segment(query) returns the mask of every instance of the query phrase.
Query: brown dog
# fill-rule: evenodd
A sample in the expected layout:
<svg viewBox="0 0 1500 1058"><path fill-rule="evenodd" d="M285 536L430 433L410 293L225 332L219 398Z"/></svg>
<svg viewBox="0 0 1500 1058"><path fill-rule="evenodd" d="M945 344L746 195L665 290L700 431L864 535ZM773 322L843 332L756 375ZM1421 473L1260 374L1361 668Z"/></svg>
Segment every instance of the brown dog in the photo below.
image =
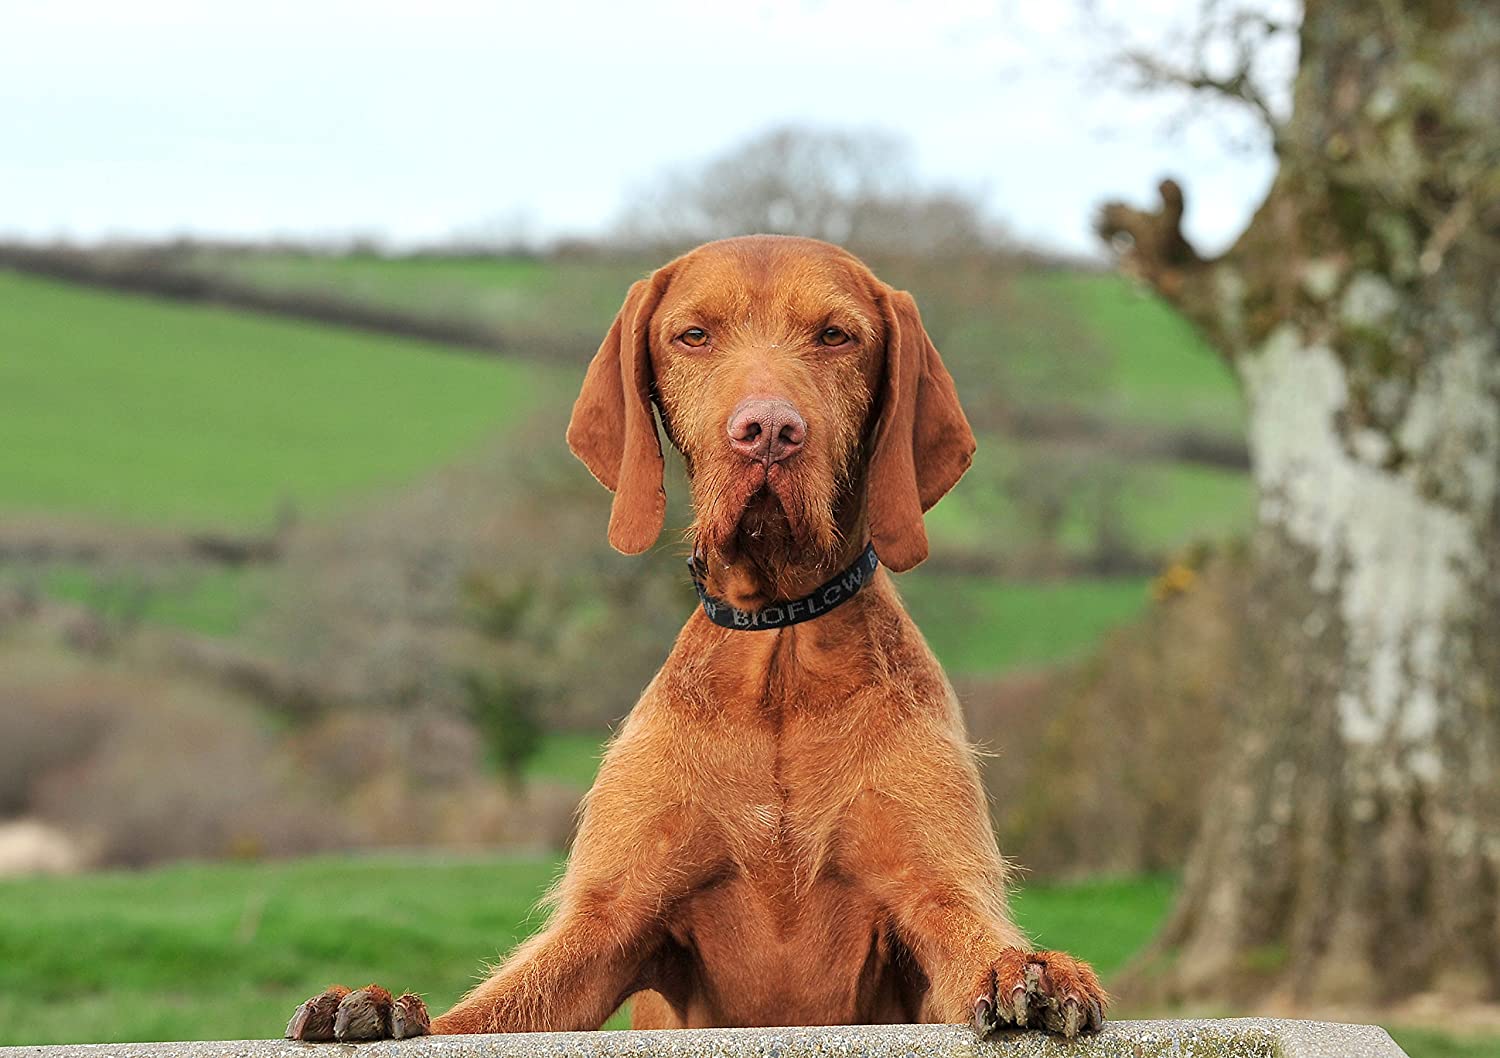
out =
<svg viewBox="0 0 1500 1058"><path fill-rule="evenodd" d="M1106 998L1089 966L1059 952L1032 952L1006 911L1006 868L993 839L976 766L952 689L866 544L890 570L908 570L927 556L922 516L966 471L975 448L972 433L910 295L887 287L850 253L813 240L758 235L704 245L635 284L588 371L568 432L570 447L615 495L608 539L621 552L641 553L659 538L666 507L656 415L685 460L692 490L694 569L704 600L609 748L588 801L548 927L520 946L496 973L430 1026L436 1034L595 1029L629 998L635 1027L806 1025L915 1021L973 1023L982 1033L1006 1026L1039 1027L1068 1036L1099 1027ZM300 1008L287 1035L303 1039L414 1035L428 1030L420 1000L373 987L349 994L333 989Z"/></svg>

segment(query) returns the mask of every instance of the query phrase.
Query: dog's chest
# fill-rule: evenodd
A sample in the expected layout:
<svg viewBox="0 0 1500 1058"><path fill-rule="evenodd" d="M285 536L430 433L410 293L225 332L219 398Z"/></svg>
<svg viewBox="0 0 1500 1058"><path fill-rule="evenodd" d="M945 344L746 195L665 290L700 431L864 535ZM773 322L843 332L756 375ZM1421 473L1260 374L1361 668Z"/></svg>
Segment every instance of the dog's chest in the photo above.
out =
<svg viewBox="0 0 1500 1058"><path fill-rule="evenodd" d="M720 825L733 876L745 889L744 897L762 904L778 921L794 924L805 908L807 894L829 878L843 874L840 858L849 806L856 798L860 784L856 763L824 725L806 724L792 716L772 730L742 741L735 763L734 795L717 800Z"/></svg>
<svg viewBox="0 0 1500 1058"><path fill-rule="evenodd" d="M697 967L693 977L704 991L700 998L711 1011L702 1023L725 1024L827 1023L865 1020L860 998L869 990L868 974L884 965L884 957L872 962L872 952L884 953L888 928L883 911L868 894L842 880L827 879L796 893L762 884L765 880L747 876L734 879L698 895L675 919L674 934Z"/></svg>
<svg viewBox="0 0 1500 1058"><path fill-rule="evenodd" d="M894 730L879 720L884 711L855 657L833 672L810 663L806 652L754 642L755 650L736 651L721 659L699 686L710 688L711 707L723 719L693 753L694 762L703 762L712 743L712 765L693 767L686 799L703 807L721 843L728 879L715 899L724 911L753 913L776 934L792 935L817 916L817 903L828 886L852 887L854 873L842 861L852 807L873 775L880 774Z"/></svg>
<svg viewBox="0 0 1500 1058"><path fill-rule="evenodd" d="M711 806L738 872L757 888L776 893L807 884L830 869L835 869L847 812L884 753L875 724L861 721L869 692L857 686L830 681L796 666L771 664L761 680L727 679L717 685L726 691L714 704L727 720L711 739L719 746L712 769L694 769L695 801ZM713 788L706 790L696 783L707 777Z"/></svg>

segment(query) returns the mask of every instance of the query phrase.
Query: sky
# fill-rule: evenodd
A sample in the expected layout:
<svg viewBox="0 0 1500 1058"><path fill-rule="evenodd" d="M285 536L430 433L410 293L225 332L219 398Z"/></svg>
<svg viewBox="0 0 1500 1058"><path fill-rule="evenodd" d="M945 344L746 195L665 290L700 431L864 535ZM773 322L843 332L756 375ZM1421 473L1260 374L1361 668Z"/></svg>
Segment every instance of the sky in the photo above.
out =
<svg viewBox="0 0 1500 1058"><path fill-rule="evenodd" d="M969 189L1028 242L1077 254L1097 250L1088 223L1099 203L1114 196L1148 204L1162 175L1175 175L1189 190L1188 234L1210 251L1234 241L1273 175L1268 152L1244 147L1250 125L1221 108L1184 123L1182 101L1130 92L1106 65L1121 40L1140 32L1144 41L1183 21L1200 0L806 0L802 3L536 0L480 4L465 0L203 3L199 0L0 0L0 237L83 241L176 236L323 239L369 236L407 247L487 228L519 228L541 239L606 231L632 194L672 170L694 166L768 126L792 122L844 128L879 128L908 139L923 180Z"/></svg>

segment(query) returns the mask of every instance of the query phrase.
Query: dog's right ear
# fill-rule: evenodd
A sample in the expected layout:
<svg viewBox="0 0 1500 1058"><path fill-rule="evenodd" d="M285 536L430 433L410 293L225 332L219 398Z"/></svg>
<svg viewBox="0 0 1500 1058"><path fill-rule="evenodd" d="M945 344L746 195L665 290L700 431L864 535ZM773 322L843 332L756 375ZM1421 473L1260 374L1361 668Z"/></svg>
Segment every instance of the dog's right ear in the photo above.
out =
<svg viewBox="0 0 1500 1058"><path fill-rule="evenodd" d="M589 366L568 427L567 440L572 451L604 486L615 492L608 532L609 543L624 554L638 554L655 544L665 520L666 498L663 483L664 459L652 401L654 383L649 350L649 324L666 285L665 270L633 284L604 341Z"/></svg>

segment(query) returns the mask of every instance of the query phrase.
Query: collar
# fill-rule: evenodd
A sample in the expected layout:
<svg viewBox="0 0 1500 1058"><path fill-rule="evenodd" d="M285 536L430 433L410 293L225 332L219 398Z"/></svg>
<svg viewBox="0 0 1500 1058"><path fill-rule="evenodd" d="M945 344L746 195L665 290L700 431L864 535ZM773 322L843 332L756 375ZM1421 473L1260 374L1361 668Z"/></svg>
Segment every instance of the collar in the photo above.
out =
<svg viewBox="0 0 1500 1058"><path fill-rule="evenodd" d="M688 565L705 614L715 625L736 630L765 630L792 626L822 615L854 597L872 579L879 563L874 547L870 542L850 566L808 594L796 599L780 602L755 610L738 609L708 594L703 583L706 569L700 556L696 554L688 560Z"/></svg>

